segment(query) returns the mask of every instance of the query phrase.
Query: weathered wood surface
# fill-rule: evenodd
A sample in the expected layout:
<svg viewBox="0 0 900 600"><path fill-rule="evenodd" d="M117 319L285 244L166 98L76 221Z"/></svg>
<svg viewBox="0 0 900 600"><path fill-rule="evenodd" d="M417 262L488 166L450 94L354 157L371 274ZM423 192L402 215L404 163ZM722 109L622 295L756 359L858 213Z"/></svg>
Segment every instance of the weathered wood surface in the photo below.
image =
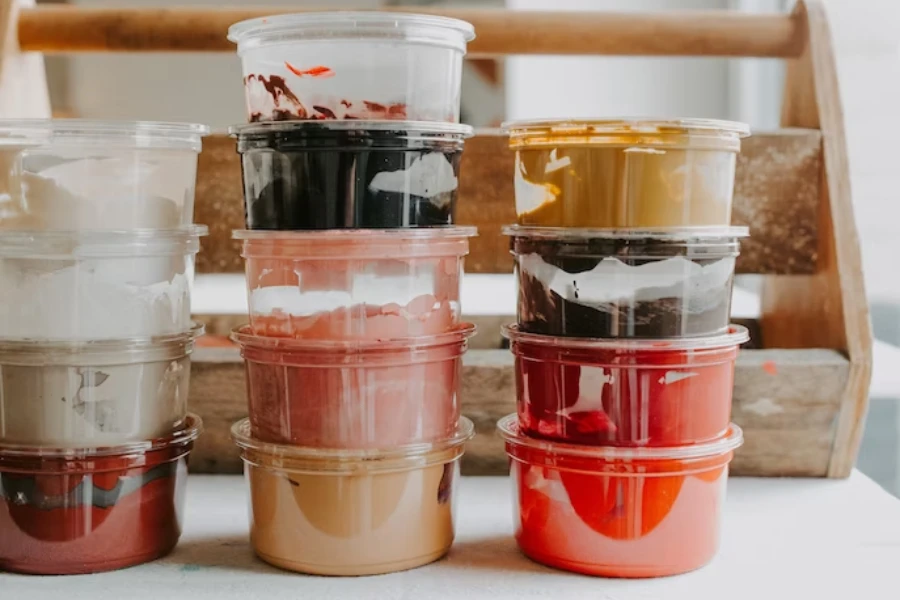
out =
<svg viewBox="0 0 900 600"><path fill-rule="evenodd" d="M840 408L841 398L849 373L849 363L840 353L828 350L745 350L740 355L736 370L733 419L744 428L746 443L737 453L733 465L733 474L764 476L826 476L831 455L831 445ZM229 437L230 424L247 415L244 370L236 348L201 348L194 352L190 401L191 410L203 416L205 429L192 457L192 469L196 472L233 473L240 471L238 454ZM495 432L495 421L515 410L515 381L512 355L507 349L469 350L464 357L463 381L460 393L463 413L474 421L478 435L468 444L463 466L465 472L472 474L501 474L506 472L506 458L502 442Z"/></svg>
<svg viewBox="0 0 900 600"><path fill-rule="evenodd" d="M470 21L479 35L469 46L469 55L475 57L513 54L739 56L786 57L798 55L803 43L803 30L787 15L742 13L734 11L692 11L640 13L596 12L511 11L491 9L451 9L416 6L416 12L446 15ZM225 38L230 24L246 19L288 12L332 10L324 0L319 8L258 8L254 9L50 7L27 11L22 16L17 30L24 50L42 52L109 51L147 52L152 51L234 51L234 45ZM380 9L409 12L408 7Z"/></svg>
<svg viewBox="0 0 900 600"><path fill-rule="evenodd" d="M733 224L750 226L751 237L743 243L737 266L738 273L810 274L816 271L818 245L817 226L821 171L821 134L816 130L789 129L755 135L745 140L738 162L736 177ZM466 271L472 273L503 273L512 271L512 259L508 251L508 239L500 233L501 226L515 222L513 184L513 156L504 137L496 131L485 131L467 142L462 161L457 219L459 223L478 226L479 236L472 241L471 252L466 261ZM205 139L200 159L194 221L210 226L210 236L202 241L203 250L198 259L198 272L238 272L243 270L238 247L231 238L231 230L244 227L243 203L239 161L234 141L226 136L211 136Z"/></svg>

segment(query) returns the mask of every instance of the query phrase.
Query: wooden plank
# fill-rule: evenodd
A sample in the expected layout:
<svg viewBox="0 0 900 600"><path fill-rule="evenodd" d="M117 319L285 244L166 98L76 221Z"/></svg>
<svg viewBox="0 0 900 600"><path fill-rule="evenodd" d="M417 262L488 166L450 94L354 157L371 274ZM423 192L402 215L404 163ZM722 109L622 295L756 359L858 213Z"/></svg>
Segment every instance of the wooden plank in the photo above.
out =
<svg viewBox="0 0 900 600"><path fill-rule="evenodd" d="M810 274L815 272L818 248L817 224L821 165L821 134L814 130L789 129L771 133L760 133L746 140L738 161L735 188L734 224L750 226L752 237L743 244L737 267L738 273ZM513 156L504 137L495 130L486 130L467 142L461 165L458 222L479 227L479 236L472 241L471 252L465 263L468 273L501 273L513 271L507 238L500 233L501 226L515 221L513 187ZM198 272L241 272L243 268L237 247L231 239L231 230L244 227L243 204L239 161L232 140L226 136L206 137L200 158L194 221L210 226L210 236L202 241L203 250L198 259Z"/></svg>
<svg viewBox="0 0 900 600"><path fill-rule="evenodd" d="M846 139L834 54L824 4L818 1L800 2L795 7L795 15L808 29L808 43L801 57L789 62L782 115L782 125L820 128L823 135L823 163L824 181L820 188L818 215L819 250L818 271L813 278L766 278L762 296L762 328L768 345L785 348L818 347L835 349L846 353L850 361L850 370L845 386L827 474L831 477L848 477L855 462L864 426L872 364L872 334L863 276L859 239L855 224L850 187Z"/></svg>
<svg viewBox="0 0 900 600"><path fill-rule="evenodd" d="M825 476L828 470L833 435L850 369L849 362L838 351L815 350L746 350L741 353L736 369L733 413L735 422L745 427L746 443L735 459L733 473L740 475L781 476ZM237 452L231 443L228 432L232 423L246 415L244 372L237 348L200 348L194 354L190 400L191 409L204 417L205 429L192 458L192 469L196 472L234 473L240 470ZM495 432L495 423L500 417L515 411L515 382L512 354L507 350L470 350L465 356L461 393L463 413L475 422L477 435L468 445L464 463L464 471L471 474L504 474L507 464L502 442Z"/></svg>
<svg viewBox="0 0 900 600"><path fill-rule="evenodd" d="M723 11L693 11L644 13L519 11L466 9L452 10L416 6L416 12L446 15L469 21L475 26L477 37L469 46L470 56L479 57L513 54L723 56L789 57L798 55L803 42L802 31L789 16L780 14L753 14ZM289 8L224 9L184 8L179 9L135 8L43 7L23 13L18 30L24 50L40 52L128 51L133 52L166 51L211 51L234 52L234 46L225 39L230 24L245 19L288 12L328 10L324 1L323 8ZM408 7L379 9L409 12Z"/></svg>

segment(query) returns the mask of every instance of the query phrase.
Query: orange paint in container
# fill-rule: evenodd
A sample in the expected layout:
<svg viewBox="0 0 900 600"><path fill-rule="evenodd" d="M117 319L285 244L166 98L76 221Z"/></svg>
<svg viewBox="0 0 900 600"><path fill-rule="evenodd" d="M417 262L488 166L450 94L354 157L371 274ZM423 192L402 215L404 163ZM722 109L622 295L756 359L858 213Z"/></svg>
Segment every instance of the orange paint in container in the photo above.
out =
<svg viewBox="0 0 900 600"><path fill-rule="evenodd" d="M743 440L741 429L733 424L725 436L705 444L672 448L624 448L585 446L550 442L523 436L515 415L509 415L497 424L511 459L511 479L514 490L514 521L517 544L529 558L549 566L592 575L633 578L667 576L691 571L708 563L717 552L729 461Z"/></svg>
<svg viewBox="0 0 900 600"><path fill-rule="evenodd" d="M523 432L531 436L570 443L627 447L643 446L666 447L709 442L725 434L729 428L735 362L740 344L748 340L746 327L733 326L723 335L665 340L618 340L562 337L522 333L517 325L509 325L502 331L510 341L515 360L517 391L517 408Z"/></svg>

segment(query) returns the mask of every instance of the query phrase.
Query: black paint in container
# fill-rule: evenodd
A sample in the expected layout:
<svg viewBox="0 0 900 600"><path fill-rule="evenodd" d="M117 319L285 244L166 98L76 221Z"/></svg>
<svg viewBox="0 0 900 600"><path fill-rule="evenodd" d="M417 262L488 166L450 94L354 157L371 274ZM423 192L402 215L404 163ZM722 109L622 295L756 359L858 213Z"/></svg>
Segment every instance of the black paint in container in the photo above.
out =
<svg viewBox="0 0 900 600"><path fill-rule="evenodd" d="M727 331L729 323L735 264L739 251L739 239L748 235L744 227L702 227L663 231L617 230L509 226L503 232L511 236L511 251L515 258L518 287L517 313L519 328L527 333L572 337L612 338L668 338L715 335Z"/></svg>
<svg viewBox="0 0 900 600"><path fill-rule="evenodd" d="M310 230L356 228L395 228L440 226L454 223L459 177L460 161L465 139L472 136L472 128L465 125L429 122L344 120L340 121L298 121L258 123L232 127L230 133L237 138L237 148L241 157L247 229L268 230Z"/></svg>

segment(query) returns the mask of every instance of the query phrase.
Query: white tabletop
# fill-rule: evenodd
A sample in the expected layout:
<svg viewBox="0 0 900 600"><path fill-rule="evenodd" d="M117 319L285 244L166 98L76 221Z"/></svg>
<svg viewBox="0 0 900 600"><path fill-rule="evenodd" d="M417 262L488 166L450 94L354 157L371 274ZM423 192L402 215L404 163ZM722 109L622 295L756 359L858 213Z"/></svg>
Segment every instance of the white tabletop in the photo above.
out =
<svg viewBox="0 0 900 600"><path fill-rule="evenodd" d="M202 600L411 599L462 598L466 600L540 598L556 600L703 599L729 600L849 598L900 599L900 501L856 471L849 480L775 479L731 478L729 486L721 553L711 565L690 574L653 580L607 580L551 570L527 560L517 550L511 534L510 492L506 478L464 478L459 497L459 524L457 541L448 557L429 566L397 574L357 578L310 577L280 571L256 560L248 544L246 499L243 478L232 476L192 476L189 483L186 531L174 554L154 563L117 572L91 576L41 577L0 574L0 600L43 600L53 598L72 600Z"/></svg>

